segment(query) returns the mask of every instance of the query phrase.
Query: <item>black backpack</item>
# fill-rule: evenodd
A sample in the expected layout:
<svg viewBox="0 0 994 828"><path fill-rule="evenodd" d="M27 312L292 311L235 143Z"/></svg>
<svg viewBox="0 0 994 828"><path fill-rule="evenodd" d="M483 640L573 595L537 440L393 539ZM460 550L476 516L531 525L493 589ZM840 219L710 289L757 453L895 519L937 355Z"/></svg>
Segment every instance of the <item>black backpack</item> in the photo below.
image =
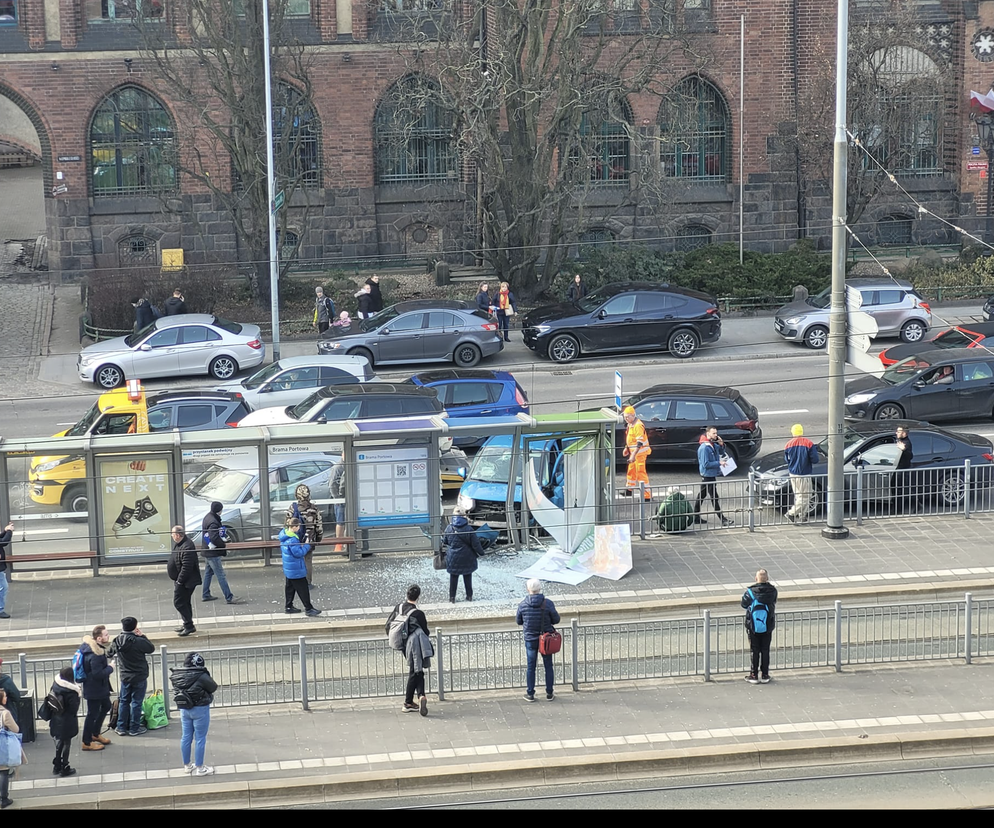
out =
<svg viewBox="0 0 994 828"><path fill-rule="evenodd" d="M50 722L54 716L64 714L64 706L59 696L52 692L49 692L42 702L37 712L37 717L43 721Z"/></svg>

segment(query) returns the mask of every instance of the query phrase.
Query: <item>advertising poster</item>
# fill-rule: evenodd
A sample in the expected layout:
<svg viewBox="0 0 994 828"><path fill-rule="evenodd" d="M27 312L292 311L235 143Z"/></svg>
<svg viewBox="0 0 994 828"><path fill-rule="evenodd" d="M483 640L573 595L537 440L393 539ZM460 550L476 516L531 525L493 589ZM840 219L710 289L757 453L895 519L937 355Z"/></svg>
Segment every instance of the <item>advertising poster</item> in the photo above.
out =
<svg viewBox="0 0 994 828"><path fill-rule="evenodd" d="M101 506L99 530L102 542L101 552L107 557L141 555L165 556L171 547L171 508L169 488L171 458L167 455L148 455L124 459L98 458L98 487Z"/></svg>
<svg viewBox="0 0 994 828"><path fill-rule="evenodd" d="M358 494L358 526L365 527L400 525L423 525L429 523L428 446L419 447L358 449L356 455Z"/></svg>
<svg viewBox="0 0 994 828"><path fill-rule="evenodd" d="M594 540L592 550L575 554L569 563L570 569L580 572L584 572L611 580L619 580L632 569L632 558L630 528L628 524L596 526L594 530Z"/></svg>

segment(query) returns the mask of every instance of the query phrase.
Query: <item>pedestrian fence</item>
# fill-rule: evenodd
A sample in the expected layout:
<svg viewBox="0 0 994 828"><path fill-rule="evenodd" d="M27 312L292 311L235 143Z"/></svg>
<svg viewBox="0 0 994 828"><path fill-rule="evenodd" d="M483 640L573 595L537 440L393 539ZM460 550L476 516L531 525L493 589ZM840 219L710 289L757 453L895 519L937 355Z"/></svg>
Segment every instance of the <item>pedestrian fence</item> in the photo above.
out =
<svg viewBox="0 0 994 828"><path fill-rule="evenodd" d="M842 496L844 520L861 525L866 521L892 517L899 514L970 518L972 514L994 512L994 465L969 460L936 467L898 470L892 465L870 462L889 459L885 450L894 446L882 446L867 452L867 464L848 468L845 473ZM795 501L789 477L758 474L751 468L746 477L716 480L717 503L705 493L699 482L659 488L648 487L652 498L644 498L644 488L634 492L632 497L618 497L614 505L613 521L630 525L632 535L642 538L662 530L656 516L660 506L676 490L696 509L699 500L700 521L673 531L711 531L725 528L718 512L735 527L753 531L761 527L781 526L792 522L787 514ZM807 515L794 515L794 522L826 523L828 482L826 474L811 476L811 496Z"/></svg>
<svg viewBox="0 0 994 828"><path fill-rule="evenodd" d="M994 599L975 600L968 592L963 600L854 607L835 601L834 608L777 612L771 657L772 669L782 670L874 664L963 659L968 665L974 657L994 656ZM219 688L214 700L216 708L298 703L306 710L311 703L351 699L398 697L403 693L409 673L405 658L389 646L385 637L338 641L311 641L302 636L294 643L199 650ZM580 623L576 618L562 627L563 649L554 658L556 684L578 690L581 684L698 676L709 682L713 676L748 671L751 654L741 614L714 616L706 609L700 617L617 623ZM437 628L432 638L436 654L426 675L426 689L444 699L447 694L519 689L525 686L526 657L520 629L449 633ZM57 673L72 662L68 659L31 659L22 653L19 658L20 684L39 699L46 695ZM162 647L152 655L148 691L164 690L167 711L173 706L168 677L170 668L182 665L184 654ZM542 685L542 667L539 663L537 681Z"/></svg>

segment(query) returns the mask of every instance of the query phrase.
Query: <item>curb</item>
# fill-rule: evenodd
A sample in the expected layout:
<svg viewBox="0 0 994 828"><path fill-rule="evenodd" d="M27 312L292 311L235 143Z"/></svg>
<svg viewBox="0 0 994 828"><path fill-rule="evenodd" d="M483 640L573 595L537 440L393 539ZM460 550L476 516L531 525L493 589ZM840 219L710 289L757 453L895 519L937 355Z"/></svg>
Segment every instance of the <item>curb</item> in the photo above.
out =
<svg viewBox="0 0 994 828"><path fill-rule="evenodd" d="M383 638L384 617L368 617L359 619L337 618L318 622L303 620L299 623L236 625L209 631L203 628L195 638L179 638L172 630L172 622L161 632L147 628L156 645L189 649L191 642L206 650L242 645L275 646L294 641L300 636L334 641L361 638ZM778 605L781 611L808 609L832 609L836 600L863 606L899 603L901 598L931 602L962 598L963 593L972 592L976 598L992 592L994 585L988 577L973 580L949 582L927 582L886 586L850 587L843 592L823 590L794 591L784 594ZM675 617L699 616L706 609L729 609L729 615L739 615L737 593L730 599L728 593L697 597L644 599L631 602L599 603L577 606L561 602L561 614L567 623L574 618L586 623L608 623L650 621ZM497 614L467 618L448 618L432 615L434 626L448 633L478 632L482 630L507 629L511 620L508 610ZM69 639L48 639L16 643L16 651L31 657L61 657L78 647L79 637ZM10 647L18 634L15 630L10 636L0 636L0 644L7 638Z"/></svg>
<svg viewBox="0 0 994 828"><path fill-rule="evenodd" d="M621 754L605 753L550 762L546 759L521 759L408 770L401 774L351 773L291 779L285 777L201 784L193 782L158 790L100 791L81 798L79 794L20 798L21 810L64 809L80 810L254 807L331 803L349 799L491 791L495 788L553 787L564 782L636 780L640 778L697 773L751 772L789 768L873 762L894 762L953 756L994 755L994 728L950 730L939 736L926 732L832 739L800 740L796 742L645 751Z"/></svg>

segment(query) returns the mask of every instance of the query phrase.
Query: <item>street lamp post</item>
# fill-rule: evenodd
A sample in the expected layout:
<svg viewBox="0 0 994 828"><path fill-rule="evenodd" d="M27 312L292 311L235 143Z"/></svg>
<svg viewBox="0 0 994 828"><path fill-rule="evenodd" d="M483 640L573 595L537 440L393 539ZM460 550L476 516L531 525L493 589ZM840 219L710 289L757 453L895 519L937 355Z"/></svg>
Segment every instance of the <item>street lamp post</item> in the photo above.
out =
<svg viewBox="0 0 994 828"><path fill-rule="evenodd" d="M985 231L987 242L993 242L991 225L992 211L992 195L994 195L994 180L991 175L994 171L994 117L988 112L975 119L980 144L986 152L988 164L986 174L987 181L986 226Z"/></svg>
<svg viewBox="0 0 994 828"><path fill-rule="evenodd" d="M270 276L270 294L273 344L272 348L273 360L277 361L280 357L279 302L279 288L278 284L279 272L276 230L275 176L273 142L273 117L269 14L269 0L263 0L263 39L265 86L265 129L267 153L266 175L267 179Z"/></svg>

